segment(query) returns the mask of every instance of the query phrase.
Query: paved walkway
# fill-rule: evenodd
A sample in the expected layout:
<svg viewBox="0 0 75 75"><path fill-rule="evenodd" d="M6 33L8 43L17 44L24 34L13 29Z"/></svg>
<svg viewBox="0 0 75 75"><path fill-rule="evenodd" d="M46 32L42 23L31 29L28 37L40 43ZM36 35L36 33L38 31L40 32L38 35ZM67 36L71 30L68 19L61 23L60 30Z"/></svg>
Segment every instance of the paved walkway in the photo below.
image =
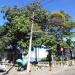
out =
<svg viewBox="0 0 75 75"><path fill-rule="evenodd" d="M72 66L67 69L61 72L55 73L57 74L51 74L54 75L75 75L75 66Z"/></svg>
<svg viewBox="0 0 75 75"><path fill-rule="evenodd" d="M51 75L55 74L59 72L61 72L71 67L61 66L63 67L55 67L51 70L53 71L48 71L48 67L43 68L43 67L40 69L36 69L38 70L32 69L33 70L29 73L26 72L28 71L17 71L17 68L15 67L11 69L7 75L39 75L37 74L42 75ZM0 75L3 75L5 73L0 73Z"/></svg>

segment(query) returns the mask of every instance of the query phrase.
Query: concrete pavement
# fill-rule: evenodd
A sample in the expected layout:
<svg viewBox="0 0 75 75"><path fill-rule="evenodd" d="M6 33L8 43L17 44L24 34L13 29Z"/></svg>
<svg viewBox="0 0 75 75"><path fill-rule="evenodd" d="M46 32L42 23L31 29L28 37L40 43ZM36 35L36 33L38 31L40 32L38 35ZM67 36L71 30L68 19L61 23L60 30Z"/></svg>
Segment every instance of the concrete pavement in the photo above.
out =
<svg viewBox="0 0 75 75"><path fill-rule="evenodd" d="M54 75L75 75L75 66L73 66L69 67L69 68L64 70L64 71L56 73L57 74L51 74Z"/></svg>
<svg viewBox="0 0 75 75"><path fill-rule="evenodd" d="M60 66L62 67L58 66L60 67L54 67L53 66L52 71L48 71L48 67L43 67L39 69L34 70L36 69L34 68L31 69L33 70L29 73L26 72L28 71L17 71L17 68L15 67L11 69L7 75L39 75L37 74L42 75L55 75L59 73L64 72L66 70L71 68L72 70L72 67ZM0 75L3 75L5 73L0 73ZM73 68L75 69L75 65ZM59 75L61 75L60 73ZM64 75L63 73L62 75Z"/></svg>

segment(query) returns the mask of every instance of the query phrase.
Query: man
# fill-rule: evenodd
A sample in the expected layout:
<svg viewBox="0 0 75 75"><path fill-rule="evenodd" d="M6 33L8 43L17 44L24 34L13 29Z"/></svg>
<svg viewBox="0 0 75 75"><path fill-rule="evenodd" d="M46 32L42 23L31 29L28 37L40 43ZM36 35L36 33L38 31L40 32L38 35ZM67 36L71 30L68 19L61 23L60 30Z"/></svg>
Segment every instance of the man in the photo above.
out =
<svg viewBox="0 0 75 75"><path fill-rule="evenodd" d="M52 69L52 59L51 54L51 50L48 50L48 54L47 57L49 64L49 71L53 70Z"/></svg>

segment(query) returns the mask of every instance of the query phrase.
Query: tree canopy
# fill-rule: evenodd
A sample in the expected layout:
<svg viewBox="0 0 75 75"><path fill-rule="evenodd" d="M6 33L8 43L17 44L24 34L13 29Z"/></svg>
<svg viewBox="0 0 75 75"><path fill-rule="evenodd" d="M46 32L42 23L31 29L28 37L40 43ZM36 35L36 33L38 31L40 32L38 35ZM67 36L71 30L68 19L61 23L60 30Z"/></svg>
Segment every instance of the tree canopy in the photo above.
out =
<svg viewBox="0 0 75 75"><path fill-rule="evenodd" d="M71 16L68 15L68 14L61 10L62 11L50 12L46 11L48 10L43 9L41 5L39 4L41 3L34 2L24 7L20 8L19 8L16 6L12 7L14 8L7 7L3 7L1 12L5 14L4 17L5 20L6 18L8 22L4 23L6 24L1 27L0 28L0 50L3 50L7 48L7 46L12 45L12 46L15 45L20 47L24 49L28 49L29 45L30 32L31 28L32 21L34 22L33 29L33 38L32 45L43 44L50 48L51 49L55 51L56 47L56 45L59 43L57 42L61 43L59 41L63 40L64 35L65 36L70 36L67 34L70 34L70 29L75 26L75 24L74 26L75 22L72 22L71 20ZM32 12L36 13L34 15L34 20L32 17Z"/></svg>

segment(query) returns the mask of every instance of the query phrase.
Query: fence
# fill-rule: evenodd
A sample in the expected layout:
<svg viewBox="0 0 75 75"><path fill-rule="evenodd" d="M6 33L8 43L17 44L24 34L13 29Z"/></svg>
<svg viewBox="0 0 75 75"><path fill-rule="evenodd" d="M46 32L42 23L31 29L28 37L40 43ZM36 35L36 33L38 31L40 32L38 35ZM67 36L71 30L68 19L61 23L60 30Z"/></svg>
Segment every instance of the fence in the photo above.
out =
<svg viewBox="0 0 75 75"><path fill-rule="evenodd" d="M64 61L64 63L63 63L60 61L54 61L54 63L52 63L52 66L55 67L68 66L75 65L75 60L67 60L69 61ZM40 67L48 67L49 65L49 63L47 62L38 62L37 66Z"/></svg>

